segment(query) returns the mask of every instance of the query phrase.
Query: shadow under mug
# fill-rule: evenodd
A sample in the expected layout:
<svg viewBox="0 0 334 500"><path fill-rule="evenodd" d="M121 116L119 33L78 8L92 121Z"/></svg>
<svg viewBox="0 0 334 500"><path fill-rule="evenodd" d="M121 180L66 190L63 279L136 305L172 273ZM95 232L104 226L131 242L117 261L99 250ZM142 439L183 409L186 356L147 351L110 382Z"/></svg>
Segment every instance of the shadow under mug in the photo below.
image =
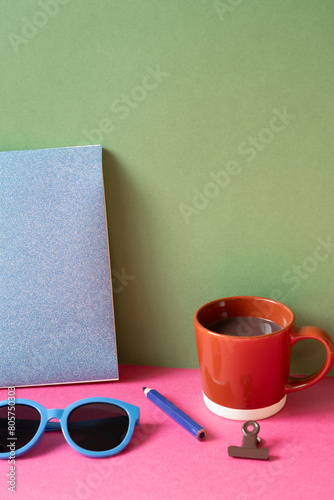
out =
<svg viewBox="0 0 334 500"><path fill-rule="evenodd" d="M204 399L205 403L210 410L223 417L236 420L258 420L272 416L284 406L288 393L306 389L320 380L329 372L334 360L334 345L329 334L317 327L304 327L298 330L294 329L294 314L287 306L274 300L259 297L245 296L238 296L219 299L206 304L197 310L194 317L195 332ZM316 374L304 377L293 377L289 372L292 346L297 342L304 339L315 339L321 342L326 350L326 361ZM271 321L282 327L278 331L265 334L261 333L250 336L236 336L217 333L207 328L213 323L220 320L239 317L256 317Z"/></svg>

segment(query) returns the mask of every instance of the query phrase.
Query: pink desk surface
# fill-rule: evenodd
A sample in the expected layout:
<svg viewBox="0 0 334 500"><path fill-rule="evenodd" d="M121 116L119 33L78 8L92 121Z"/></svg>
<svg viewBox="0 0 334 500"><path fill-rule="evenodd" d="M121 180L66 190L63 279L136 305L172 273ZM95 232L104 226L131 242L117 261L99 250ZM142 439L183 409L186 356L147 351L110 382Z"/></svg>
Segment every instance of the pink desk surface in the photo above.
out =
<svg viewBox="0 0 334 500"><path fill-rule="evenodd" d="M286 405L279 413L268 419L259 421L262 445L269 448L270 461L231 458L227 455L228 445L242 446L242 422L226 420L213 414L205 407L202 397L199 371L194 369L175 369L150 367L120 366L120 380L116 382L25 388L18 388L16 397L34 399L48 408L62 408L83 397L104 396L127 401L140 407L141 425L136 429L131 444L120 455L106 459L92 459L82 456L70 448L60 432L46 433L39 444L30 452L16 460L16 494L7 491L8 461L2 460L0 464L0 498L36 500L136 499L174 499L215 499L250 500L259 498L274 499L314 500L332 497L334 488L334 378L326 378L310 389L289 395ZM155 388L208 430L207 440L200 442L146 399L142 390L143 386ZM7 399L7 390L1 389L0 400Z"/></svg>

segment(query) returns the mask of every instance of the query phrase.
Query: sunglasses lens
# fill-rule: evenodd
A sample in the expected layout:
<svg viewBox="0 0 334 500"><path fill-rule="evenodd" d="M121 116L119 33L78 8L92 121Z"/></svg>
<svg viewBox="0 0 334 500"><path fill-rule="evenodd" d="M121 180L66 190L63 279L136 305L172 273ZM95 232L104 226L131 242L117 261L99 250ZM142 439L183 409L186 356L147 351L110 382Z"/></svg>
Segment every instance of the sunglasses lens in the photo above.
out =
<svg viewBox="0 0 334 500"><path fill-rule="evenodd" d="M10 452L8 445L11 441L15 443L15 449L17 450L23 447L33 439L39 427L41 419L39 411L33 407L21 404L15 404L15 412L9 412L8 406L2 406L0 409L0 453ZM16 419L10 418L14 416Z"/></svg>
<svg viewBox="0 0 334 500"><path fill-rule="evenodd" d="M74 409L68 416L67 425L68 431L71 438L75 444L84 449L91 451L106 451L117 447L124 439L127 433L129 426L129 417L126 411L122 408L116 405L107 403L92 403L83 405Z"/></svg>

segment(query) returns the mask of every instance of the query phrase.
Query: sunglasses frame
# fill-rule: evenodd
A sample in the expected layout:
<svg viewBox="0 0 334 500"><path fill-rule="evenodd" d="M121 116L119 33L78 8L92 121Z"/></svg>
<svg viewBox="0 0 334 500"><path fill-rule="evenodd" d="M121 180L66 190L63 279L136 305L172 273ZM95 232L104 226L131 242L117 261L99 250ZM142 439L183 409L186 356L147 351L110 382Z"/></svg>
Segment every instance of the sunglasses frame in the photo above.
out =
<svg viewBox="0 0 334 500"><path fill-rule="evenodd" d="M15 451L15 458L27 452L39 443L45 431L61 430L68 444L77 452L88 457L95 458L103 458L112 456L121 452L129 443L133 434L135 426L139 424L139 416L140 414L139 407L133 405L119 400L102 397L91 397L82 399L71 404L64 409L47 409L40 404L32 400L19 398L15 399L15 405L21 404L30 406L36 409L40 415L40 423L35 435L26 445ZM83 405L93 403L105 403L117 406L125 410L128 415L129 421L129 426L124 439L118 446L109 450L101 451L91 451L80 447L70 437L67 426L67 419L70 413L75 409ZM11 452L0 453L0 459L8 459ZM0 408L6 406L13 406L6 400L0 401ZM54 418L58 420L50 422ZM8 437L8 443L10 443L10 437Z"/></svg>

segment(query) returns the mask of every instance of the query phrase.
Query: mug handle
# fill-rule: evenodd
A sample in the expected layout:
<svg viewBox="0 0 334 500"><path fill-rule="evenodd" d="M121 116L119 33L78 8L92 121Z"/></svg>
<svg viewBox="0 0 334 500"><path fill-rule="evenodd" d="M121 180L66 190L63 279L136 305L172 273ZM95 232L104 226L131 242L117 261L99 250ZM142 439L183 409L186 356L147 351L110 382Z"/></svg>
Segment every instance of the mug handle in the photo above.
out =
<svg viewBox="0 0 334 500"><path fill-rule="evenodd" d="M288 393L308 388L323 378L328 373L332 366L334 361L334 345L330 336L323 330L317 327L310 326L308 327L302 327L301 329L294 331L290 334L290 345L292 346L297 342L304 339L314 339L320 341L326 349L326 359L322 367L315 373L309 376L296 378L290 375L288 382L285 387L285 392Z"/></svg>

